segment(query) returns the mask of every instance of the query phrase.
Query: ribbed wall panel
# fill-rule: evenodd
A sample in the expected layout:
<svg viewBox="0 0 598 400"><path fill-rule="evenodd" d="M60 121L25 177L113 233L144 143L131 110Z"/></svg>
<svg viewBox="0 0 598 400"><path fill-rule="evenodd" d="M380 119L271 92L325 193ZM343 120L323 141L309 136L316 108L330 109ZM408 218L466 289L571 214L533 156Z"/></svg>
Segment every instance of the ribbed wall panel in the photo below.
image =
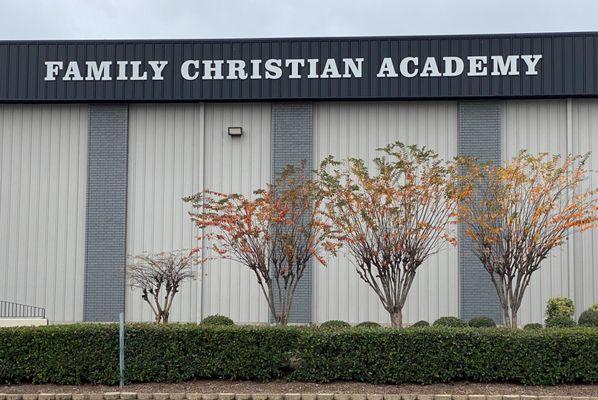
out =
<svg viewBox="0 0 598 400"><path fill-rule="evenodd" d="M197 246L197 234L188 215L190 207L180 199L201 190L203 175L203 147L204 133L203 104L130 104L129 117L129 180L127 226L127 254L131 255L146 252L155 252L188 249ZM171 315L172 321L200 321L200 281L196 279L186 281L175 299ZM141 298L141 291L127 286L126 299L126 320L152 320L153 316L149 307ZM199 266L193 266L195 271L199 271Z"/></svg>
<svg viewBox="0 0 598 400"><path fill-rule="evenodd" d="M221 192L249 194L266 183L270 175L270 104L138 104L130 106L129 138L130 142L129 165L128 231L127 254L189 248L200 245L195 239L197 234L188 215L189 207L181 198L207 188ZM255 278L246 267L226 260L212 260L203 266L195 266L199 279L187 281L174 304L172 318L176 321L199 321L205 316L218 313L229 316L238 322L268 322L268 312ZM127 319L132 320L150 320L152 315L148 305L143 303L139 290L127 290ZM241 137L230 137L227 133L228 126L242 126L245 134Z"/></svg>
<svg viewBox="0 0 598 400"><path fill-rule="evenodd" d="M564 155L568 153L567 144L567 107L566 100L545 100L543 101L509 101L504 103L503 122L503 161L511 160L520 150L526 149L533 154L545 152ZM535 272L532 279L519 312L519 323L543 322L546 302L550 297L559 296L573 297L569 290L569 269L567 244L553 250L539 271Z"/></svg>
<svg viewBox="0 0 598 400"><path fill-rule="evenodd" d="M380 103L319 103L314 106L314 160L316 167L326 155L331 154L338 158L355 157L371 160L379 153L374 150L398 140L408 144L425 145L437 151L441 157L449 159L457 155L457 102L384 102ZM314 311L315 323L338 318L353 323L367 320L389 323L388 316L371 288L358 278L355 268L344 253L335 258L331 259L327 267L315 266L315 294ZM432 257L421 267L414 282L404 310L404 322L411 323L423 319L432 321L441 316L458 314L458 260L456 248L449 246Z"/></svg>
<svg viewBox="0 0 598 400"><path fill-rule="evenodd" d="M270 159L271 105L267 103L255 103L251 104L205 104L205 173L204 180L205 188L226 193L241 193L249 196L254 190L264 186L269 181L271 168ZM203 315L222 314L228 316L237 322L268 322L269 316L267 305L254 275L248 268L237 263L226 260L212 260L205 267L202 275L203 295L202 305ZM244 134L240 137L231 137L226 133L229 126L241 126Z"/></svg>
<svg viewBox="0 0 598 400"><path fill-rule="evenodd" d="M46 308L46 317L54 322L82 321L83 316L83 298L85 235L85 209L86 187L88 106L82 105L1 105L0 110L0 255L0 299L22 303Z"/></svg>
<svg viewBox="0 0 598 400"><path fill-rule="evenodd" d="M574 235L574 243L573 247L575 267L573 271L576 311L577 316L590 305L598 301L598 230L593 230ZM572 153L577 154L584 154L591 151L588 168L592 171L589 178L584 184L584 188L590 187L594 189L598 188L598 98L589 100L573 100L572 109Z"/></svg>

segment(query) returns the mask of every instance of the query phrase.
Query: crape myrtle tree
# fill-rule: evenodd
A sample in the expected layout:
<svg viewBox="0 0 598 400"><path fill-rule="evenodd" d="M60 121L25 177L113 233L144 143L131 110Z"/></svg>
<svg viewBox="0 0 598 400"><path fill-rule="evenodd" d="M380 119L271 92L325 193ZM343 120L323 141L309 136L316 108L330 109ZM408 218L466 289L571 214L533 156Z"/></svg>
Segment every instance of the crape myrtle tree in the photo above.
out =
<svg viewBox="0 0 598 400"><path fill-rule="evenodd" d="M534 272L541 268L552 249L563 244L572 233L586 230L595 227L598 215L597 191L593 190L582 190L582 183L590 172L586 166L587 156L571 156L564 157L542 153L534 156L523 150L505 165L480 164L472 160L464 160L463 179L476 185L475 194L465 199L462 205L461 213L465 223L466 233L473 241L475 253L488 273L496 289L502 309L505 326L517 328L517 315L525 293Z"/></svg>
<svg viewBox="0 0 598 400"><path fill-rule="evenodd" d="M251 198L238 194L226 194L208 190L183 199L192 204L194 209L190 214L193 221L203 231L200 240L205 240L217 256L238 261L253 272L277 324L282 325L287 324L296 288L311 260L315 258L325 265L324 251L335 251L335 243L331 238L332 234L329 224L325 222L320 207L322 199L316 182L310 178L311 173L303 164L299 169L288 165L274 183L268 184L265 188L254 191Z"/></svg>
<svg viewBox="0 0 598 400"><path fill-rule="evenodd" d="M335 238L347 250L360 278L373 289L388 313L393 327L402 327L402 311L417 271L427 259L448 244L457 244L452 225L457 222L457 205L472 189L467 185L459 186L455 184L458 170L455 162L441 160L437 153L424 147L410 146L397 142L379 150L382 155L373 160L373 172L369 170L364 159L352 158L339 162L330 156L322 162L318 174L324 199L324 211L335 232Z"/></svg>
<svg viewBox="0 0 598 400"><path fill-rule="evenodd" d="M146 253L127 257L126 274L130 285L141 290L142 298L150 307L154 314L156 323L168 323L171 309L175 296L180 290L182 284L185 280L193 277L192 265L203 262L197 250L176 250L167 252L153 253Z"/></svg>

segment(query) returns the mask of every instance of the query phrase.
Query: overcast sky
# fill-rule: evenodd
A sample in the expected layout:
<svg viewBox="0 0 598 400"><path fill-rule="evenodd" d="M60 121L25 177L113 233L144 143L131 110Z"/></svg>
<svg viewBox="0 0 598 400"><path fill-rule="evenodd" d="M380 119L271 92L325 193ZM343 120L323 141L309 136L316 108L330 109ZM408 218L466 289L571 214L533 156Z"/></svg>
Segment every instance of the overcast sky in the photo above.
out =
<svg viewBox="0 0 598 400"><path fill-rule="evenodd" d="M0 39L103 39L267 37L380 35L411 35L575 31L598 31L598 0L358 0L101 0L0 0Z"/></svg>

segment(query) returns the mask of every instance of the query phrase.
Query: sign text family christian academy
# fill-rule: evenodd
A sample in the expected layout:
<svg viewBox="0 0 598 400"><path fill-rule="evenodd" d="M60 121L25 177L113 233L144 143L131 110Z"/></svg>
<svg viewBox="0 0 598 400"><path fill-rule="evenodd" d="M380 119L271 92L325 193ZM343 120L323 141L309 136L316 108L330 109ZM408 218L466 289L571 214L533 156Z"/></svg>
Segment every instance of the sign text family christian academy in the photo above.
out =
<svg viewBox="0 0 598 400"><path fill-rule="evenodd" d="M362 100L455 99L557 97L595 97L598 93L598 33L565 34L483 35L415 37L291 38L250 39L63 41L0 41L0 102L108 102L283 101Z"/></svg>
<svg viewBox="0 0 598 400"><path fill-rule="evenodd" d="M65 61L53 60L45 61L45 81L61 80L66 81L130 81L164 80L165 72L168 68L175 68L183 79L189 81L200 80L278 80L284 76L289 79L328 79L361 78L368 62L365 58L343 58L339 60L334 58L282 59L271 58L267 59L252 59L248 61L237 59L188 59L175 65L167 60L158 60L140 61L136 60L102 61ZM433 57L424 57L410 56L399 58L384 57L374 65L377 78L456 77L464 74L470 77L483 76L528 75L538 75L542 54L514 55L472 55L464 58L455 56Z"/></svg>

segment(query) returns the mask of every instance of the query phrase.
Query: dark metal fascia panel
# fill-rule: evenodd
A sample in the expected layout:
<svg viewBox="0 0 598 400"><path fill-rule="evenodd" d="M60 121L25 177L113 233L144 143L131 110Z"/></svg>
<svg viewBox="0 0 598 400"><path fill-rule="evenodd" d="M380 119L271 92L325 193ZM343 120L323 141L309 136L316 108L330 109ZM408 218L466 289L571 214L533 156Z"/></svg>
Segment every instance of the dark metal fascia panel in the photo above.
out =
<svg viewBox="0 0 598 400"><path fill-rule="evenodd" d="M155 40L45 41L0 41L0 102L84 102L205 101L358 100L380 100L566 97L598 97L598 32L573 33L518 34L404 37L281 38L273 39ZM320 71L326 59L332 58L342 68L342 58L365 58L362 78L312 79L306 77L306 66L302 79L290 79L286 71L280 79L197 80L187 81L181 77L180 67L183 60L239 59L248 62L253 59L320 59ZM427 57L434 57L440 62L444 56L457 56L465 59L470 55L508 55L510 54L542 54L537 75L495 76L472 77L464 73L455 77L377 78L376 74L383 57L392 57L397 70L401 57L416 56L423 60ZM103 61L115 62L121 60L139 60L143 66L150 60L165 60L169 62L162 81L143 80L64 81L59 77L54 81L45 81L45 61L77 61L84 76L85 61Z"/></svg>

